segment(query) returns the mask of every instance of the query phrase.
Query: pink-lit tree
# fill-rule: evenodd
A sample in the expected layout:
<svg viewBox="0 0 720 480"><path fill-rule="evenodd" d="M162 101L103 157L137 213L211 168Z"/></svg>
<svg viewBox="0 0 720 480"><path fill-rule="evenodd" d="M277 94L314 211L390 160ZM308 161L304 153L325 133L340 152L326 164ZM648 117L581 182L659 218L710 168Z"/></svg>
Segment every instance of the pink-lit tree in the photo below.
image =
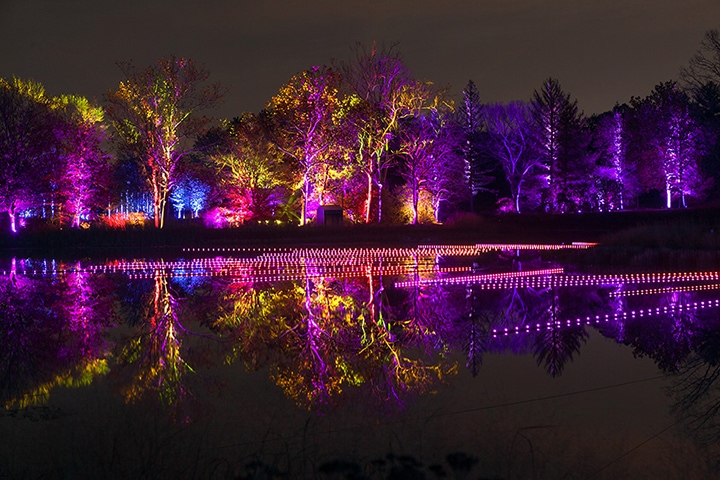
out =
<svg viewBox="0 0 720 480"><path fill-rule="evenodd" d="M176 180L178 167L194 149L188 141L203 131L209 120L199 114L219 103L223 93L219 85L204 85L209 75L206 70L198 66L190 59L170 57L160 59L157 64L140 70L131 63L121 63L120 67L124 77L116 90L107 93L108 104L107 111L121 144L132 152L139 162L144 176L152 192L155 225L158 229L163 227L169 191Z"/></svg>
<svg viewBox="0 0 720 480"><path fill-rule="evenodd" d="M87 99L78 96L64 95L54 99L54 108L59 111L64 119L64 125L61 132L63 167L56 177L65 208L65 215L69 216L71 227L79 227L82 219L89 220L96 209L104 207L107 203L110 174L110 157L105 152L102 144L105 139L104 114L102 108L91 104Z"/></svg>
<svg viewBox="0 0 720 480"><path fill-rule="evenodd" d="M543 171L542 175L545 184L542 190L543 210L559 213L580 209L578 204L582 201L582 194L591 172L583 149L587 144L583 129L585 121L583 114L578 110L577 101L571 99L570 95L564 92L558 80L550 77L543 84L540 90L534 91L531 110L535 124L534 135L535 148L540 158Z"/></svg>
<svg viewBox="0 0 720 480"><path fill-rule="evenodd" d="M58 162L58 143L57 132L59 128L58 118L51 108L50 99L46 97L44 87L37 82L15 78L8 80L0 79L0 208L7 212L10 219L10 230L16 233L18 228L17 212L37 205L40 196L50 191L50 178Z"/></svg>

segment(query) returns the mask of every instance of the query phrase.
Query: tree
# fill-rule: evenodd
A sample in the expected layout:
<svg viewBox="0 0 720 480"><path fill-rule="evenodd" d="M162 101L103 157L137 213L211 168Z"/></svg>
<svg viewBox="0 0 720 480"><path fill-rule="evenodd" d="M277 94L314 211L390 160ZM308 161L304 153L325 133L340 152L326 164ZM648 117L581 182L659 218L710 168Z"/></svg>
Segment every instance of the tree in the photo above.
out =
<svg viewBox="0 0 720 480"><path fill-rule="evenodd" d="M164 225L164 218L169 192L176 181L178 166L194 149L186 141L202 132L209 119L197 115L217 104L223 93L219 85L203 86L209 75L205 69L197 67L191 59L170 57L160 59L157 64L140 70L131 63L121 63L120 67L124 77L116 90L108 92L107 97L109 104L107 111L122 146L132 151L139 162L144 176L152 192L155 226L161 229Z"/></svg>
<svg viewBox="0 0 720 480"><path fill-rule="evenodd" d="M681 77L684 82L694 90L696 90L706 84L711 82L716 84L720 84L720 31L717 29L711 29L705 33L704 37L698 50L690 60L688 66L681 69Z"/></svg>
<svg viewBox="0 0 720 480"><path fill-rule="evenodd" d="M498 104L486 105L483 112L487 130L486 148L489 155L499 162L508 183L516 212L521 213L521 199L524 193L523 186L534 174L538 174L542 169L541 158L533 150L532 136L533 128L531 112L528 104L523 102L511 102L507 104Z"/></svg>
<svg viewBox="0 0 720 480"><path fill-rule="evenodd" d="M642 100L635 99L633 103L638 113L650 128L646 132L646 141L653 150L654 154L650 159L654 164L662 179L662 187L665 192L666 208L671 208L673 197L677 195L681 206L686 206L686 195L699 193L703 180L697 167L699 129L690 112L690 101L686 93L680 89L676 82L668 81L657 85L649 96Z"/></svg>
<svg viewBox="0 0 720 480"><path fill-rule="evenodd" d="M20 210L36 206L40 195L50 190L49 178L58 162L57 117L51 108L51 101L45 94L44 87L36 81L13 78L9 80L0 79L0 207L9 214L11 232L17 232L17 215Z"/></svg>
<svg viewBox="0 0 720 480"><path fill-rule="evenodd" d="M102 108L91 104L86 98L72 95L63 95L54 100L54 108L60 112L65 122L61 131L63 166L62 171L58 172L58 181L64 202L66 213L70 218L70 226L79 228L81 220L90 218L96 209L106 204L110 172L109 156L105 152L101 144L105 141L104 112Z"/></svg>
<svg viewBox="0 0 720 480"><path fill-rule="evenodd" d="M297 164L300 177L298 183L302 196L300 224L305 225L308 220L308 205L314 192L319 198L319 204L323 203L323 191L318 176L322 176L332 161L331 155L337 131L344 113L344 105L339 93L339 73L329 67L313 67L312 69L293 76L268 103L267 109L272 119L276 146Z"/></svg>
<svg viewBox="0 0 720 480"><path fill-rule="evenodd" d="M487 186L493 179L488 173L488 169L482 162L481 134L485 127L483 113L484 107L481 103L476 85L470 80L463 91L463 96L461 104L457 111L457 118L463 138L459 147L464 164L464 178L471 192L470 211L474 211L474 197Z"/></svg>
<svg viewBox="0 0 720 480"><path fill-rule="evenodd" d="M558 80L549 77L543 84L542 88L534 92L531 110L535 123L534 138L544 171L543 206L546 211L555 212L564 212L579 208L578 204L583 198L582 190L590 175L584 151L587 142L583 132L585 120L577 105L577 101L571 101L570 96L564 92Z"/></svg>
<svg viewBox="0 0 720 480"><path fill-rule="evenodd" d="M359 44L355 47L353 60L343 66L342 70L351 95L357 96L360 101L354 108L354 118L357 135L355 160L367 180L365 223L371 222L374 199L377 199L377 221L382 222L382 198L387 174L394 162L394 157L389 154L389 144L396 132L401 119L415 114L428 106L426 102L435 97L429 84L416 81L403 63L401 56L393 47L379 49L374 43L369 47Z"/></svg>
<svg viewBox="0 0 720 480"><path fill-rule="evenodd" d="M592 136L591 147L596 157L595 179L597 184L598 206L600 210L621 210L627 208L630 199L638 193L636 164L631 162L628 151L631 134L629 124L631 112L628 106L617 106L611 111L592 118L590 128Z"/></svg>
<svg viewBox="0 0 720 480"><path fill-rule="evenodd" d="M204 151L214 175L217 203L221 209L225 209L231 223L238 223L251 220L270 220L287 198L287 192L291 186L291 166L283 160L283 156L271 138L270 123L265 115L243 114L242 116L223 123L223 127L214 129L200 140L212 146Z"/></svg>
<svg viewBox="0 0 720 480"><path fill-rule="evenodd" d="M461 178L462 168L461 159L457 154L457 144L460 140L448 119L447 113L433 111L429 114L412 117L403 123L398 133L399 145L396 152L402 159L399 166L399 173L405 182L411 198L412 224L419 223L419 205L422 194L427 194L434 221L439 221L439 208L442 201L449 199L451 193L462 198L469 189Z"/></svg>

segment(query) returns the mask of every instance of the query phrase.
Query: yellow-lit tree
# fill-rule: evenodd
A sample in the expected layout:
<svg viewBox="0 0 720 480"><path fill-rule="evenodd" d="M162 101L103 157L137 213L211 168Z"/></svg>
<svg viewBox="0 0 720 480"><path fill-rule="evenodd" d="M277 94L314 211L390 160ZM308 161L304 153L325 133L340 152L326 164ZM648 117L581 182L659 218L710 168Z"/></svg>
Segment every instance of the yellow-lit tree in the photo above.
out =
<svg viewBox="0 0 720 480"><path fill-rule="evenodd" d="M199 67L190 59L170 57L160 59L157 64L140 70L131 63L120 64L124 77L117 89L108 92L107 99L109 103L107 111L121 144L131 152L139 162L142 172L152 191L155 227L163 228L168 194L176 179L176 173L180 164L194 149L188 142L203 130L209 120L200 116L201 112L215 106L222 97L223 92L218 84L204 85L209 75L205 69Z"/></svg>

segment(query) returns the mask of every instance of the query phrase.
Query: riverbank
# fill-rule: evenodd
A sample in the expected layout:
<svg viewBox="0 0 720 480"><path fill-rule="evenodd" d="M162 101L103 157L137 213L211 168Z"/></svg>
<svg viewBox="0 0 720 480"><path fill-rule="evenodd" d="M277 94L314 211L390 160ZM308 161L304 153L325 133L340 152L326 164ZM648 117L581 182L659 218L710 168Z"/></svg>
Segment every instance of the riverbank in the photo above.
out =
<svg viewBox="0 0 720 480"><path fill-rule="evenodd" d="M535 214L496 216L465 215L442 225L396 225L304 226L248 225L230 229L209 229L194 223L175 223L160 231L150 227L119 229L90 228L86 230L41 228L0 235L0 256L28 255L64 255L77 256L131 254L177 254L186 249L289 247L361 247L384 246L411 247L423 244L532 243L600 242L605 249L631 251L642 249L701 250L705 252L720 251L720 208L556 215Z"/></svg>

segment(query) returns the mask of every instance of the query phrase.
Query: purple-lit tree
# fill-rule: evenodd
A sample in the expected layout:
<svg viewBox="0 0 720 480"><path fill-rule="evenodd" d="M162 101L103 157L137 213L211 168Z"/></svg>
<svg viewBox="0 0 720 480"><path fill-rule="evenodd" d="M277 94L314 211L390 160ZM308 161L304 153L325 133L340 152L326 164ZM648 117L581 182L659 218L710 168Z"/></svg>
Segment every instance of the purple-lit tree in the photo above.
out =
<svg viewBox="0 0 720 480"><path fill-rule="evenodd" d="M0 208L9 214L11 232L17 232L17 217L19 211L36 206L42 193L50 193L50 178L59 162L57 133L60 127L58 116L51 109L50 100L45 94L43 86L36 82L13 78L9 80L0 79Z"/></svg>
<svg viewBox="0 0 720 480"><path fill-rule="evenodd" d="M521 200L524 195L524 185L543 170L542 157L535 152L532 140L533 128L532 118L529 105L523 102L511 102L507 104L494 104L486 105L483 110L487 131L487 137L485 145L488 154L499 162L509 186L516 213L521 213Z"/></svg>
<svg viewBox="0 0 720 480"><path fill-rule="evenodd" d="M223 95L219 85L204 86L209 74L190 59L170 57L159 60L157 64L140 70L131 63L119 64L124 77L116 90L108 92L107 97L109 104L107 110L121 144L132 152L139 162L143 175L152 191L155 227L160 228L164 227L164 217L169 193L177 178L178 166L195 149L186 142L202 132L209 120L198 115L217 104Z"/></svg>
<svg viewBox="0 0 720 480"><path fill-rule="evenodd" d="M463 97L461 103L457 109L457 123L462 133L459 148L464 163L463 170L465 180L471 193L470 204L470 212L474 211L474 197L483 190L494 180L490 173L490 167L483 162L482 143L482 133L486 128L484 116L485 106L481 103L479 94L475 84L471 79L462 91Z"/></svg>
<svg viewBox="0 0 720 480"><path fill-rule="evenodd" d="M411 117L401 123L397 136L397 153L401 158L398 167L399 174L405 182L410 194L410 204L412 215L411 224L419 223L420 200L424 193L428 197L429 209L433 214L432 221L438 222L441 203L453 197L465 200L469 195L469 189L462 176L463 167L462 163L463 159L457 153L458 138L447 113L433 109L428 114Z"/></svg>
<svg viewBox="0 0 720 480"><path fill-rule="evenodd" d="M531 111L535 123L534 134L535 149L540 158L543 171L542 176L545 184L542 188L542 206L545 211L558 213L581 210L581 202L587 199L586 193L588 180L592 172L585 151L588 139L583 129L585 122L584 116L579 112L576 101L571 101L571 97L563 91L558 80L549 77L540 89L534 92L531 104Z"/></svg>
<svg viewBox="0 0 720 480"><path fill-rule="evenodd" d="M635 163L630 161L628 154L628 148L630 140L630 129L628 125L629 108L618 106L611 111L592 118L590 129L592 133L591 149L596 157L595 181L597 197L596 201L599 210L622 210L628 208L630 200L636 196L639 188Z"/></svg>
<svg viewBox="0 0 720 480"><path fill-rule="evenodd" d="M634 99L633 104L642 121L646 122L644 141L651 149L646 160L652 162L652 166L659 175L659 185L665 193L665 208L671 208L673 197L679 197L679 206L686 207L686 196L699 194L704 180L700 174L697 163L699 152L698 143L700 130L691 114L689 96L671 81L657 85L651 94L643 100Z"/></svg>
<svg viewBox="0 0 720 480"><path fill-rule="evenodd" d="M110 176L110 157L105 152L102 144L105 139L104 112L101 107L93 105L83 97L64 95L54 100L54 108L59 111L64 119L64 124L60 133L63 168L56 175L60 193L65 209L64 214L68 216L72 227L79 227L81 220L89 220L96 210L107 205Z"/></svg>
<svg viewBox="0 0 720 480"><path fill-rule="evenodd" d="M365 223L371 223L373 216L373 207L377 212L376 218L378 222L382 221L382 202L387 173L394 164L394 156L389 153L389 144L396 132L401 119L416 114L427 106L436 97L430 85L415 80L404 64L399 54L393 47L380 49L373 43L370 47L358 43L354 49L354 58L342 67L346 84L349 89L348 96L360 99L353 110L353 118L357 135L355 160L360 170L367 180Z"/></svg>

